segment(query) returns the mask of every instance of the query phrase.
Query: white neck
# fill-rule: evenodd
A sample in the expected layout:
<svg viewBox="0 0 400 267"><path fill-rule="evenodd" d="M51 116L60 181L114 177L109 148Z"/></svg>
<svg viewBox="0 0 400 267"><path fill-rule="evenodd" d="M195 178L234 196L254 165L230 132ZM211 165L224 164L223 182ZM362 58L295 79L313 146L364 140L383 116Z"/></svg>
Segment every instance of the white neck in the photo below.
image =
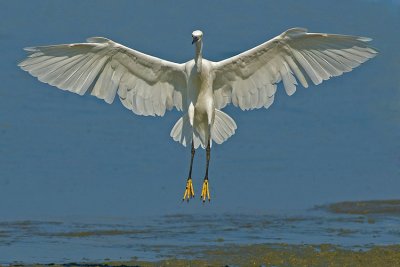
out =
<svg viewBox="0 0 400 267"><path fill-rule="evenodd" d="M197 68L197 72L201 72L202 62L202 47L203 45L202 40L199 40L199 41L194 44L196 44L195 51L195 63Z"/></svg>

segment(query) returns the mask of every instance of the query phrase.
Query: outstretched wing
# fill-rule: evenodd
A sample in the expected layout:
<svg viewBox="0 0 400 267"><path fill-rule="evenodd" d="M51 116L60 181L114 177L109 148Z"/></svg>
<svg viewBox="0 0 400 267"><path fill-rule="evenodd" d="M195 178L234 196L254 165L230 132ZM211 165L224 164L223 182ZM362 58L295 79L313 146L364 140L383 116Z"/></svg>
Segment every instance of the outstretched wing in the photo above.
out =
<svg viewBox="0 0 400 267"><path fill-rule="evenodd" d="M214 93L214 100L218 109L222 108L230 102L244 110L264 107L268 108L273 102L277 84L282 81L287 94L292 95L296 90L297 80L306 88L310 79L315 85L334 76L338 76L353 69L378 53L368 45L369 38L353 36L317 33L307 33L306 29L296 28L287 31L269 41L238 55L222 61L213 63L215 78L213 85Z"/></svg>
<svg viewBox="0 0 400 267"><path fill-rule="evenodd" d="M87 38L88 43L67 44L24 48L30 55L18 65L41 81L57 87L61 89L66 90L82 95L89 90L92 95L104 100L108 103L112 103L117 92L120 99L125 107L140 115L164 116L166 109L170 110L175 106L178 110L182 110L182 105L186 95L186 77L183 64L177 64L144 54L102 37Z"/></svg>

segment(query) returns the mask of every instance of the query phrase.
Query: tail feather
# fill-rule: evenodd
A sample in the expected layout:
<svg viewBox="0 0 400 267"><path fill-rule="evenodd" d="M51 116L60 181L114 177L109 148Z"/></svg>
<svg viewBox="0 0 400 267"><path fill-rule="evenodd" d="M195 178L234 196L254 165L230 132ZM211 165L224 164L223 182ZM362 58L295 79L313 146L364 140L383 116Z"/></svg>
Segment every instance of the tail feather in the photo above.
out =
<svg viewBox="0 0 400 267"><path fill-rule="evenodd" d="M190 124L188 115L186 114L178 120L172 129L170 135L174 140L181 143L185 148L188 144L190 145L192 141L193 135L193 130Z"/></svg>
<svg viewBox="0 0 400 267"><path fill-rule="evenodd" d="M193 134L193 142L195 149L196 149L201 146L204 149L205 148L207 144L203 143L201 139L198 134L194 133Z"/></svg>
<svg viewBox="0 0 400 267"><path fill-rule="evenodd" d="M175 141L179 142L184 146L190 146L192 141L196 149L200 146L204 149L207 145L204 136L200 136L200 133L194 131L190 123L188 115L186 114L178 120L172 129L170 135ZM234 134L237 126L233 119L225 113L221 111L216 109L215 112L215 117L213 125L211 127L211 139L218 144L221 144Z"/></svg>
<svg viewBox="0 0 400 267"><path fill-rule="evenodd" d="M204 149L206 145L207 144L203 144L198 134L194 133L193 129L190 123L188 115L186 114L178 120L172 129L170 135L174 140L180 143L185 147L189 145L190 146L193 139L194 148L195 146L196 150L201 145Z"/></svg>
<svg viewBox="0 0 400 267"><path fill-rule="evenodd" d="M237 126L233 119L225 113L221 111L216 109L215 112L215 116L214 123L211 128L211 136L214 141L218 144L221 144L234 134L236 129L237 129Z"/></svg>

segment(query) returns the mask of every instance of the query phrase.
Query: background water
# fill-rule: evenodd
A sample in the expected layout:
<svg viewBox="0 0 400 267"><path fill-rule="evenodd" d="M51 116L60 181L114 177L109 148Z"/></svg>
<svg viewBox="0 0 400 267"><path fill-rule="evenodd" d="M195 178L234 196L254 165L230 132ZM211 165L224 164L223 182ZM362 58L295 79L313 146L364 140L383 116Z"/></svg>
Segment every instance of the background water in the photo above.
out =
<svg viewBox="0 0 400 267"><path fill-rule="evenodd" d="M115 223L121 217L150 224L155 217L173 214L214 216L213 214L238 213L255 214L277 212L282 213L303 210L318 204L347 200L400 198L400 93L400 61L398 28L400 24L400 1L296 1L255 1L249 2L213 1L176 1L172 2L144 1L0 1L0 45L2 53L0 79L0 221L32 220L37 221L81 221L107 217ZM23 47L38 45L80 42L91 36L104 36L143 52L177 62L184 62L192 58L191 31L201 29L204 33L204 57L216 61L237 54L296 26L308 28L311 32L326 32L370 36L381 54L352 72L306 89L299 87L295 95L288 97L280 89L271 108L245 112L231 106L224 109L238 123L237 133L227 142L212 149L210 175L212 202L203 205L197 200L181 204L191 152L169 138L170 130L181 115L175 110L160 118L135 116L117 101L111 106L91 96L80 97L39 82L15 66L25 56ZM205 167L204 151L198 150L194 164L194 190L199 195ZM0 246L0 255L4 255L5 246Z"/></svg>

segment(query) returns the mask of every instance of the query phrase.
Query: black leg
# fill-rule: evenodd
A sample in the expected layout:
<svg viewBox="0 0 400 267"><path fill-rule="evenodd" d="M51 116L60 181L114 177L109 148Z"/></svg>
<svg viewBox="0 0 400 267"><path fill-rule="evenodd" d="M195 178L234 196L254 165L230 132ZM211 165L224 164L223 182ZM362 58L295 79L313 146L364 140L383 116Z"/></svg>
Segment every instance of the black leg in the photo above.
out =
<svg viewBox="0 0 400 267"><path fill-rule="evenodd" d="M201 198L204 203L206 199L207 198L210 202L210 194L208 182L208 173L210 157L210 149L211 151L210 144L210 139L208 139L208 142L206 150L206 171L204 180L202 189Z"/></svg>
<svg viewBox="0 0 400 267"><path fill-rule="evenodd" d="M209 167L210 155L210 140L209 138L208 143L206 150L206 169L205 178L203 178L208 180L208 171Z"/></svg>
<svg viewBox="0 0 400 267"><path fill-rule="evenodd" d="M192 140L191 151L191 160L189 172L188 176L187 181L185 192L183 197L183 201L186 199L188 202L190 198L194 198L194 192L192 180L191 176L192 174L192 169L193 161L195 153L195 150L194 145Z"/></svg>
<svg viewBox="0 0 400 267"><path fill-rule="evenodd" d="M192 169L193 161L195 153L195 151L193 142L192 140L191 151L191 159L189 172L188 179L191 179L192 173Z"/></svg>

